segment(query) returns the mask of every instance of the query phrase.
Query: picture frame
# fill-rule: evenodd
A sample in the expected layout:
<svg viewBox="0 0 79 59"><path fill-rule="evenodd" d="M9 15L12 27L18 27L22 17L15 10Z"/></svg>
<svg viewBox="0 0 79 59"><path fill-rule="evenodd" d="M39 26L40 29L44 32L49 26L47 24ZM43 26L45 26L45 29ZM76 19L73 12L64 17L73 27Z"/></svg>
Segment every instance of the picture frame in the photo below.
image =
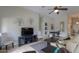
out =
<svg viewBox="0 0 79 59"><path fill-rule="evenodd" d="M64 32L64 21L61 21L60 24L60 31L63 32Z"/></svg>
<svg viewBox="0 0 79 59"><path fill-rule="evenodd" d="M45 30L48 30L47 26L46 28L45 26Z"/></svg>
<svg viewBox="0 0 79 59"><path fill-rule="evenodd" d="M51 24L51 30L55 29L54 28L53 24Z"/></svg>
<svg viewBox="0 0 79 59"><path fill-rule="evenodd" d="M45 26L47 26L47 22L45 22Z"/></svg>
<svg viewBox="0 0 79 59"><path fill-rule="evenodd" d="M47 35L47 31L45 31L45 35Z"/></svg>

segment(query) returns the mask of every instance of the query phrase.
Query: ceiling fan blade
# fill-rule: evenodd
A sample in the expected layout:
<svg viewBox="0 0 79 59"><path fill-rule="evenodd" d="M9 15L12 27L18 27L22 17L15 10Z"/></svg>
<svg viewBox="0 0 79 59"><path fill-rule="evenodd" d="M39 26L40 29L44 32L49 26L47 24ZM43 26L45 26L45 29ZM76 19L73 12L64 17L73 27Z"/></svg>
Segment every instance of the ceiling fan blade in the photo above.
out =
<svg viewBox="0 0 79 59"><path fill-rule="evenodd" d="M68 8L58 8L58 10L68 10Z"/></svg>
<svg viewBox="0 0 79 59"><path fill-rule="evenodd" d="M42 6L40 7L45 8L47 6Z"/></svg>
<svg viewBox="0 0 79 59"><path fill-rule="evenodd" d="M57 13L58 15L60 10L65 11L69 9L67 8L62 7L64 6L56 6L52 9L48 9L48 10L52 10L52 11L48 13L51 14L53 12Z"/></svg>
<svg viewBox="0 0 79 59"><path fill-rule="evenodd" d="M64 6L60 6L58 7L62 7Z"/></svg>
<svg viewBox="0 0 79 59"><path fill-rule="evenodd" d="M54 10L52 9L47 9L50 10Z"/></svg>
<svg viewBox="0 0 79 59"><path fill-rule="evenodd" d="M48 14L50 14L55 11L52 11Z"/></svg>

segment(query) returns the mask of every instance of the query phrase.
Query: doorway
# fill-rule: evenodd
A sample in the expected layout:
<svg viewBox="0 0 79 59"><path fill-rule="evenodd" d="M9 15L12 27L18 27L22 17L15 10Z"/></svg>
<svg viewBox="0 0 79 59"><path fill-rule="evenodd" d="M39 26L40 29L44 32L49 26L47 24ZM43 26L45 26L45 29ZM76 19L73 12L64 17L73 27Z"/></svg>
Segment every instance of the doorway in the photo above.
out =
<svg viewBox="0 0 79 59"><path fill-rule="evenodd" d="M75 35L79 34L79 17L71 17L68 21L68 26L69 26L68 30L71 35Z"/></svg>

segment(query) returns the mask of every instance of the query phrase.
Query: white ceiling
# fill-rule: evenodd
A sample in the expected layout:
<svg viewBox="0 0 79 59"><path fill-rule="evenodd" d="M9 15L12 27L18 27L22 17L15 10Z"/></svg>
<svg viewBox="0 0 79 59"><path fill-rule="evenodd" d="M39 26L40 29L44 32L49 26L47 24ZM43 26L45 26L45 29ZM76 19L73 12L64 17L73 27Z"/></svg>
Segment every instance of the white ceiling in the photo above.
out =
<svg viewBox="0 0 79 59"><path fill-rule="evenodd" d="M54 16L58 15L55 13L50 14L48 13L52 11L47 9L53 9L55 7L53 6L47 6L43 7L39 6L25 6L22 8L28 9L37 13L39 13L43 15ZM60 15L65 14L70 15L68 14L78 13L79 11L79 6L62 6L68 8L68 11L60 11Z"/></svg>

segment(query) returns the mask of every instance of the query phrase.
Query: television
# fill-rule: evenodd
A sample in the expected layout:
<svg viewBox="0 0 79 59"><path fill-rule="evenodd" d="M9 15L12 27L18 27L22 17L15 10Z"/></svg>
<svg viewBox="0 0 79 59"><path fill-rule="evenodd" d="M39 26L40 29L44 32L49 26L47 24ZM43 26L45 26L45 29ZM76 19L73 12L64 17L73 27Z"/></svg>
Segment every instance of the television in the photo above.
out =
<svg viewBox="0 0 79 59"><path fill-rule="evenodd" d="M33 28L21 28L21 35L24 36L29 35L33 35Z"/></svg>

